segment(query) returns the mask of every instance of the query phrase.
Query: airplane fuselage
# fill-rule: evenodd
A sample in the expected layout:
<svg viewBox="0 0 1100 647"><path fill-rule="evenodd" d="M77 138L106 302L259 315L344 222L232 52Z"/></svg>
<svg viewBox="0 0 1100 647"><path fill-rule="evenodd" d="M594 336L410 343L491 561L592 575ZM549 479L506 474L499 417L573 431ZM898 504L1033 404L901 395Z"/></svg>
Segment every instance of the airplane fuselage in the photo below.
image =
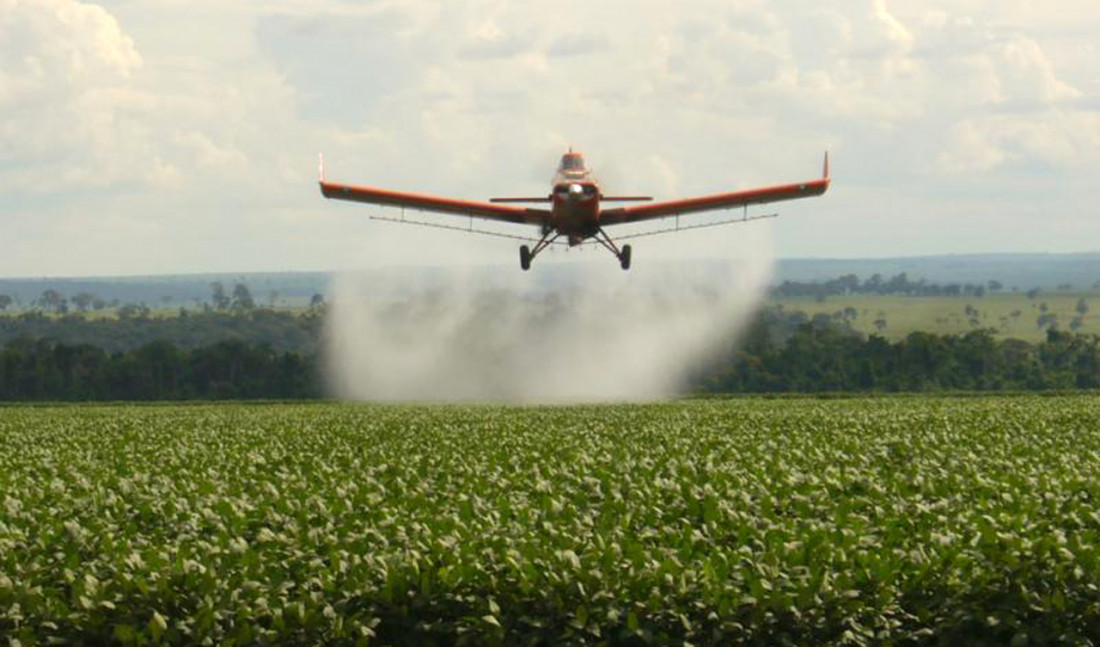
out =
<svg viewBox="0 0 1100 647"><path fill-rule="evenodd" d="M569 153L564 156L553 181L551 197L551 225L560 234L567 237L570 245L575 246L596 235L599 229L600 198L601 194L599 184L590 170L586 169L581 154Z"/></svg>

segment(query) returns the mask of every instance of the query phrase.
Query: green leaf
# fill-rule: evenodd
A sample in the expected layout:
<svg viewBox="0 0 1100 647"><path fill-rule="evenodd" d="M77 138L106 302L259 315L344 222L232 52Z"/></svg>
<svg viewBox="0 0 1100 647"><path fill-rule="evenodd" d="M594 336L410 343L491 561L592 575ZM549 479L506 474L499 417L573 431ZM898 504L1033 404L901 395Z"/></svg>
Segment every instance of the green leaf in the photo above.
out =
<svg viewBox="0 0 1100 647"><path fill-rule="evenodd" d="M115 639L124 644L132 644L135 642L136 638L135 630L129 625L123 625L115 625L113 629L113 635Z"/></svg>
<svg viewBox="0 0 1100 647"><path fill-rule="evenodd" d="M167 623L164 617L155 610L148 623L148 629L155 640L159 641L161 637L167 629Z"/></svg>

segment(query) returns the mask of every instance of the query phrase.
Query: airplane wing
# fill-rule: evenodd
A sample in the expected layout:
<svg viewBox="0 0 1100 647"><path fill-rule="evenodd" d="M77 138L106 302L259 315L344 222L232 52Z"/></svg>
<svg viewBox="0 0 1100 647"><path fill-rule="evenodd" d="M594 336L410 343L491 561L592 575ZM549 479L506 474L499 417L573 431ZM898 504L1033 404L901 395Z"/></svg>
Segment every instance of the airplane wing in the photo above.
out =
<svg viewBox="0 0 1100 647"><path fill-rule="evenodd" d="M544 225L549 221L550 214L549 210L508 206L483 202L454 199L411 193L399 192L371 187L330 182L325 179L322 158L319 187L325 198L407 208L418 210L481 218L512 223Z"/></svg>
<svg viewBox="0 0 1100 647"><path fill-rule="evenodd" d="M830 185L829 158L826 152L823 176L819 179L796 183L717 194L701 197L661 202L602 210L599 219L601 225L611 225L638 222L656 218L754 205L823 195Z"/></svg>

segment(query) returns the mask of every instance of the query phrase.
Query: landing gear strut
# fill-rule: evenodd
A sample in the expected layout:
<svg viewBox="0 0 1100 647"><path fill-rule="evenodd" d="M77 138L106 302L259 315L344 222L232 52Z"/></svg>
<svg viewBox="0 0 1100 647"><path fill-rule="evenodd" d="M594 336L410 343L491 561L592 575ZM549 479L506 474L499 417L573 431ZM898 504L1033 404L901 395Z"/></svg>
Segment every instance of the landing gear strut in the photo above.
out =
<svg viewBox="0 0 1100 647"><path fill-rule="evenodd" d="M544 232L542 237L535 246L533 250L526 245L520 246L520 262L522 270L529 271L532 262L536 256L552 244L560 235L551 230Z"/></svg>
<svg viewBox="0 0 1100 647"><path fill-rule="evenodd" d="M617 247L612 239L601 228L597 232L595 238L600 244L613 253L620 262L620 265L623 270L629 270L631 265L631 255L632 249L629 244L623 246L621 250Z"/></svg>
<svg viewBox="0 0 1100 647"><path fill-rule="evenodd" d="M520 248L520 261L521 269L525 271L529 270L534 259L544 250L556 241L561 234L551 230L545 232L533 249L524 244ZM598 243L613 253L619 261L621 267L624 271L630 269L631 265L632 249L630 244L623 245L621 250L602 229L598 229L594 237Z"/></svg>

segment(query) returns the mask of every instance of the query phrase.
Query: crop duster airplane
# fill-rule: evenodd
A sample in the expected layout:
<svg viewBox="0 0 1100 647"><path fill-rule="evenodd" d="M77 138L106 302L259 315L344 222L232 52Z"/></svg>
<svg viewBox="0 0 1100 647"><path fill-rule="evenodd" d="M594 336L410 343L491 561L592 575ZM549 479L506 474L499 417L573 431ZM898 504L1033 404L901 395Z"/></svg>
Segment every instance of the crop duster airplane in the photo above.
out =
<svg viewBox="0 0 1100 647"><path fill-rule="evenodd" d="M676 227L619 237L624 239L773 217L777 214L749 217L748 206L823 195L830 185L828 152L825 156L823 176L819 179L677 200L650 202L653 198L641 196L609 196L604 194L596 178L586 166L583 154L569 150L562 158L552 183L551 194L538 197L494 198L487 202L453 199L330 182L325 179L323 157L320 166L320 189L325 198L361 202L470 217L471 227L463 227L410 220L376 216L375 219L514 238L534 242L533 249L525 244L520 247L520 262L522 270L528 270L533 260L552 244L580 245L593 240L614 254L625 271L631 266L631 245L620 246L604 231L606 227L670 217L676 217ZM514 236L490 231L473 229L471 220L476 217L493 221L538 226L541 238ZM680 227L678 218L683 215L733 208L744 208L744 216L735 219ZM604 208L603 204L620 202L646 203ZM550 208L514 206L518 203L547 204Z"/></svg>

